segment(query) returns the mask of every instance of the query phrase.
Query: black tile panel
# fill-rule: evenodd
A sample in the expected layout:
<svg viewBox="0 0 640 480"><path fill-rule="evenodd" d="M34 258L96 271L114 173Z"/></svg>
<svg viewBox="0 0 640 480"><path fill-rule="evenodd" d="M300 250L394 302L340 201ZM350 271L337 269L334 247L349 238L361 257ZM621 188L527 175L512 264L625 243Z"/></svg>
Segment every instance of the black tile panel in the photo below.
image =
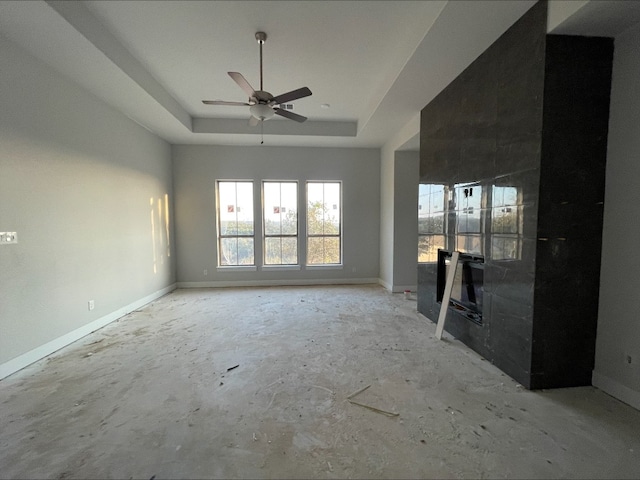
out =
<svg viewBox="0 0 640 480"><path fill-rule="evenodd" d="M498 137L494 163L495 178L501 176L515 172L526 170L535 170L539 169L541 151L540 142L540 137L535 135L530 137L506 138L506 132L504 138ZM536 185L539 178L539 172L536 178Z"/></svg>
<svg viewBox="0 0 640 480"><path fill-rule="evenodd" d="M531 260L527 261L495 261L488 263L485 267L484 289L486 294L490 297L497 296L518 303L513 307L517 310L521 307L531 308L533 306L534 294L534 274L533 270L530 266Z"/></svg>
<svg viewBox="0 0 640 480"><path fill-rule="evenodd" d="M530 362L532 358L530 354L532 331L531 332L532 319L531 315L533 308L528 313L522 311L523 315L517 315L511 301L494 296L491 317L488 327L490 331L492 358L493 363L529 389L529 379L531 368Z"/></svg>
<svg viewBox="0 0 640 480"><path fill-rule="evenodd" d="M448 331L526 385L529 370L531 323L533 307L533 276L535 269L535 245L542 125L542 98L544 74L544 50L546 23L546 3L541 3L535 6L428 105L422 110L420 182L455 184L476 182L482 193L482 204L474 209L474 215L452 208L448 215L447 247L453 248L463 231L476 231L480 242L471 249L485 255L484 325L477 325L452 310L448 313L446 327ZM517 201L505 222L510 222L507 233L503 227L499 233L512 235L495 240L493 230L491 197L494 185L518 188ZM436 320L440 305L435 302L435 268L422 265L419 269L418 309L424 314ZM500 251L499 257L511 257L508 261L492 261L492 251Z"/></svg>
<svg viewBox="0 0 640 480"><path fill-rule="evenodd" d="M436 264L419 263L418 266L417 309L423 315L435 322L437 322L439 311L439 305L436 300L437 281L436 270Z"/></svg>

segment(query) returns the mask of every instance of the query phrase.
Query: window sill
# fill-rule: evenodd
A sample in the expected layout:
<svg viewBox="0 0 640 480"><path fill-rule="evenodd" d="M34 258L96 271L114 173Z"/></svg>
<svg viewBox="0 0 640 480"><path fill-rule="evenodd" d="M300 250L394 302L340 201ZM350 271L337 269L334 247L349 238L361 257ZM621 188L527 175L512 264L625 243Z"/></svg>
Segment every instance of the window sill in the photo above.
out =
<svg viewBox="0 0 640 480"><path fill-rule="evenodd" d="M216 270L219 272L242 272L257 271L257 267L255 266L218 266Z"/></svg>
<svg viewBox="0 0 640 480"><path fill-rule="evenodd" d="M306 269L309 270L342 270L344 265L340 264L328 264L326 265L306 265Z"/></svg>
<svg viewBox="0 0 640 480"><path fill-rule="evenodd" d="M263 265L262 268L263 271L284 271L299 270L301 269L300 265Z"/></svg>

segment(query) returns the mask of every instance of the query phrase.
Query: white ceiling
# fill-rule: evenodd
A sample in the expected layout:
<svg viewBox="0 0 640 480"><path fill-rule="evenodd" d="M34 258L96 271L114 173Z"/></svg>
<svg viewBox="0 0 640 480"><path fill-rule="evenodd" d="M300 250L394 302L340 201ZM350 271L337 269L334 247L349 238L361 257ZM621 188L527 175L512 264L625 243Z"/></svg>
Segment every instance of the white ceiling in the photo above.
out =
<svg viewBox="0 0 640 480"><path fill-rule="evenodd" d="M275 95L307 85L314 95L294 102L295 112L310 118L302 124L277 117L264 123L265 145L287 145L380 147L419 114L420 110L531 6L535 1L183 1L176 1L0 1L0 34L15 42L138 123L172 143L255 145L259 143L260 127L248 127L248 107L205 106L202 99L248 100L242 90L227 75L228 70L241 72L256 90L259 86L259 47L253 35L260 30L269 36L264 46L264 89ZM603 12L592 5L608 2L581 2L580 8L570 4L573 31L597 18L601 29Z"/></svg>

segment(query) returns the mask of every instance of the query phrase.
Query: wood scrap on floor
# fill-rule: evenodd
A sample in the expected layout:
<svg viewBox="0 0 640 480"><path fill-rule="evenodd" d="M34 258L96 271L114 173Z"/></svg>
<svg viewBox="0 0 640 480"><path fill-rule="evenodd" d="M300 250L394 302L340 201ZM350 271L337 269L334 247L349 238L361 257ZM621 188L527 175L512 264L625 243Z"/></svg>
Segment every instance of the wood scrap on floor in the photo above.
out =
<svg viewBox="0 0 640 480"><path fill-rule="evenodd" d="M363 407L375 412L388 416L393 417L399 416L399 413L387 411L371 406L358 402L354 401L353 398L367 390L372 385L368 385L363 388L353 393L346 397L349 403Z"/></svg>
<svg viewBox="0 0 640 480"><path fill-rule="evenodd" d="M386 411L381 409L360 403L350 399L348 401L352 404L360 406L381 414L388 416L393 417L399 416L399 413Z"/></svg>

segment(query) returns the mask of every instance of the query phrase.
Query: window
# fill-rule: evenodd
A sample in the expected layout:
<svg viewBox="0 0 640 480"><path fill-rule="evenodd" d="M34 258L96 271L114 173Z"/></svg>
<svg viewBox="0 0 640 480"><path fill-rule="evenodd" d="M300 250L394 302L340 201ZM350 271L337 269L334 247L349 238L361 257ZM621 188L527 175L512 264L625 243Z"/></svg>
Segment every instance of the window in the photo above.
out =
<svg viewBox="0 0 640 480"><path fill-rule="evenodd" d="M521 258L523 221L522 220L522 207L518 190L516 187L508 186L500 186L494 185L492 189L491 232L492 233L491 244L492 258L495 260L516 260Z"/></svg>
<svg viewBox="0 0 640 480"><path fill-rule="evenodd" d="M337 182L307 182L307 265L341 264L341 184Z"/></svg>
<svg viewBox="0 0 640 480"><path fill-rule="evenodd" d="M263 186L264 254L264 265L298 265L298 237L297 196L298 186L296 182L270 182L264 181Z"/></svg>
<svg viewBox="0 0 640 480"><path fill-rule="evenodd" d="M217 185L218 203L218 266L231 266L254 265L254 226L253 203L253 181L218 181Z"/></svg>
<svg viewBox="0 0 640 480"><path fill-rule="evenodd" d="M482 198L482 186L478 184L456 184L454 188L456 225L455 226L455 250L466 253L478 254L483 255L484 250L482 240L482 223L483 219Z"/></svg>
<svg viewBox="0 0 640 480"><path fill-rule="evenodd" d="M418 212L418 262L437 262L437 249L445 249L445 201L446 189L444 185L434 184L419 184Z"/></svg>

